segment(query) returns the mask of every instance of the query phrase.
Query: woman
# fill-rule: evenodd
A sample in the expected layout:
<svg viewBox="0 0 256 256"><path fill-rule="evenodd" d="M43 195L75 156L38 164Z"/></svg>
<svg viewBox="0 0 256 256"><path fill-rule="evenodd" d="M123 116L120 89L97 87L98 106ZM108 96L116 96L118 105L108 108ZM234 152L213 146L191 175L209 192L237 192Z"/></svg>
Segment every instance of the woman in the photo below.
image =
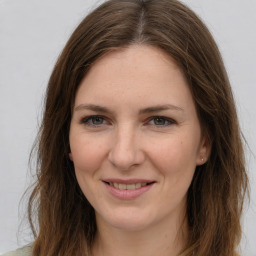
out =
<svg viewBox="0 0 256 256"><path fill-rule="evenodd" d="M228 78L218 48L206 27L192 11L178 1L172 0L111 0L106 2L85 18L72 35L59 58L51 76L47 91L45 111L39 138L38 151L38 180L29 201L29 218L35 238L34 244L19 251L23 255L91 255L95 256L108 255L200 255L229 256L236 255L241 235L240 220L247 183L241 137L233 98Z"/></svg>

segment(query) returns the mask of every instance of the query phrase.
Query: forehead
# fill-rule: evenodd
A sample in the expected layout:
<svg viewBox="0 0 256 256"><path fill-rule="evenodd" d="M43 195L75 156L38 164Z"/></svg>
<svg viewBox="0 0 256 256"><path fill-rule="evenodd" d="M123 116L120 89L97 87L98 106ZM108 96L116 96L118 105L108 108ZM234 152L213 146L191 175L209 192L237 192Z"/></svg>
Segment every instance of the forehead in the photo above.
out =
<svg viewBox="0 0 256 256"><path fill-rule="evenodd" d="M127 47L119 48L111 51L107 53L100 58L92 65L91 69L95 70L104 69L100 71L102 72L110 64L113 71L117 70L122 71L127 73L134 70L132 69L140 69L140 73L142 71L149 72L148 75L153 74L157 71L167 72L176 71L180 73L183 77L183 74L175 62L173 58L161 49L154 46L134 44ZM134 71L132 75L135 75ZM91 71L88 72L91 73Z"/></svg>
<svg viewBox="0 0 256 256"><path fill-rule="evenodd" d="M108 53L94 63L91 68L82 81L79 87L76 98L76 103L83 103L83 101L99 101L111 104L117 101L124 104L126 103L132 105L141 103L154 104L176 104L181 103L185 105L191 101L191 95L185 78L182 72L172 58L163 51L155 47L143 45L134 45L127 47L112 51Z"/></svg>

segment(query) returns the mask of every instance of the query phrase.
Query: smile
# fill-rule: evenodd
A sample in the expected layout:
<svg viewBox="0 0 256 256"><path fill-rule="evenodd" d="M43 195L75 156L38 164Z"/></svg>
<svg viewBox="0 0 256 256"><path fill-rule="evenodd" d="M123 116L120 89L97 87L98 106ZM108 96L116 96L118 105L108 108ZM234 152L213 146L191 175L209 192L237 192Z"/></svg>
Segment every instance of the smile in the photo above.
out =
<svg viewBox="0 0 256 256"><path fill-rule="evenodd" d="M138 189L147 185L147 183L138 183L130 184L114 183L110 182L109 185L118 189L123 190L131 190Z"/></svg>
<svg viewBox="0 0 256 256"><path fill-rule="evenodd" d="M155 181L143 180L131 180L127 181L119 180L114 180L110 179L112 180L106 180L102 181L104 182L108 192L113 196L119 199L127 200L132 199L134 199L142 195L152 188L152 186L156 183Z"/></svg>

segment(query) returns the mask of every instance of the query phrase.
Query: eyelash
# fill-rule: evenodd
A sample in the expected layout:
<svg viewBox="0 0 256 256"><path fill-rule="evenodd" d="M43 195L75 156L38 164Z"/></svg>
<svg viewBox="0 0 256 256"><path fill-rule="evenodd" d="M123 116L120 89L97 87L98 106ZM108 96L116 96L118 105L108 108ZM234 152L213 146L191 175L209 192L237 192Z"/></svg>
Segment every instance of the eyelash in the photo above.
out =
<svg viewBox="0 0 256 256"><path fill-rule="evenodd" d="M158 128L163 128L177 123L176 121L170 118L169 118L162 116L153 116L149 118L148 118L146 122L146 125L154 126ZM102 125L106 124L107 120L107 118L103 116L99 115L94 115L86 117L81 120L81 123L87 126L98 128L99 127ZM162 124L158 125L154 123L155 124L150 124L150 122L155 120L156 122L156 119L160 119L160 120L164 121L164 124ZM94 118L94 120L97 119L97 118L102 120L102 123L100 124L96 124L92 123Z"/></svg>
<svg viewBox="0 0 256 256"><path fill-rule="evenodd" d="M148 123L155 120L156 122L156 119L160 119L160 120L164 121L164 124L160 125L155 124L155 123L153 124L152 125L158 127L156 128L161 128L166 127L171 125L176 124L176 120L175 122L173 119L162 116L153 116L149 118L147 122ZM150 124L148 124L150 125L152 124Z"/></svg>
<svg viewBox="0 0 256 256"><path fill-rule="evenodd" d="M82 124L93 127L98 127L102 125L103 124L94 124L92 123L93 119L99 118L103 120L103 122L107 120L106 119L104 116L96 115L91 115L93 116L89 116L87 117L82 119L81 122Z"/></svg>

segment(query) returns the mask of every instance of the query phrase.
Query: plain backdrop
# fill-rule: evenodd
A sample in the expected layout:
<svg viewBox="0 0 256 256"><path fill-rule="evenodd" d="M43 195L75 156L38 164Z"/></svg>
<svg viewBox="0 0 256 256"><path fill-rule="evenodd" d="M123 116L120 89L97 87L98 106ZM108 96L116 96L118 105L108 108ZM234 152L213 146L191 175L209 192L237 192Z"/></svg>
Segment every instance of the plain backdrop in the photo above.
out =
<svg viewBox="0 0 256 256"><path fill-rule="evenodd" d="M31 180L28 164L29 155L41 120L42 114L43 97L51 71L59 54L71 33L85 15L103 1L75 0L0 0L0 253L16 248L32 240L26 225L22 225L19 233L18 229L24 215L24 204L19 204L22 195ZM205 22L216 39L223 57L231 82L237 105L238 112L243 132L252 152L248 150L246 156L251 185L251 200L243 219L244 232L242 246L245 256L256 256L256 176L255 172L256 162L255 158L256 146L256 57L256 0L184 0Z"/></svg>

